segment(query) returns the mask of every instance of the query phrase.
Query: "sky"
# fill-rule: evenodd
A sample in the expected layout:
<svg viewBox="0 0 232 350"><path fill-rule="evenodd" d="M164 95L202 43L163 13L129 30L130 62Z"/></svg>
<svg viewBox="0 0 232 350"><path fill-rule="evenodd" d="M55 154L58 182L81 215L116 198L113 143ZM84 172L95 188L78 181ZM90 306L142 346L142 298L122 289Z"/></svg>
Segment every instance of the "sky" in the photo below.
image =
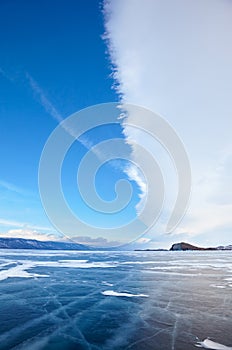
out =
<svg viewBox="0 0 232 350"><path fill-rule="evenodd" d="M0 175L0 236L31 238L43 240L65 239L48 218L41 202L38 184L38 167L43 148L50 135L64 119L86 107L108 102L129 103L144 107L162 116L172 127L182 140L191 165L192 179L191 196L186 214L181 222L170 235L165 232L165 226L171 214L176 195L176 173L168 152L155 140L146 133L133 130L122 122L88 131L82 138L74 142L63 163L62 176L63 193L67 202L77 216L94 226L107 228L115 227L135 218L146 195L147 189L145 179L137 169L126 161L111 161L101 167L96 177L96 191L106 202L115 199L115 183L120 179L129 180L133 191L130 204L116 215L98 214L83 203L76 181L77 169L82 159L94 145L105 140L119 138L130 149L132 161L148 166L134 144L140 144L151 152L162 170L165 184L165 199L163 211L156 225L134 243L130 247L152 248L169 247L173 242L184 241L205 246L231 243L232 217L232 190L231 186L232 164L231 126L232 56L232 3L227 0L175 0L171 2L164 0L110 0L103 2L95 0L37 2L9 0L0 3L0 28L1 44L0 67L0 116L1 120ZM77 242L105 246L118 244L118 235L101 236L90 230L87 234L77 233ZM129 123L134 117L131 112L128 116ZM152 129L153 122L146 127Z"/></svg>

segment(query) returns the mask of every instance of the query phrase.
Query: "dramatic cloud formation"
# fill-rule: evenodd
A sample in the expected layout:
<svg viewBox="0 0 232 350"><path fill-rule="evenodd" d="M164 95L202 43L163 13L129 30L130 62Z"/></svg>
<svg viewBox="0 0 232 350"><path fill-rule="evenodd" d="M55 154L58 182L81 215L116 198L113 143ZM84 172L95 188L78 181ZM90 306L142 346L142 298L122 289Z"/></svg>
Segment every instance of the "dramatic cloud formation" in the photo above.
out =
<svg viewBox="0 0 232 350"><path fill-rule="evenodd" d="M232 169L230 165L231 154L232 106L231 102L232 80L232 49L231 45L232 35L232 3L225 0L187 0L162 1L154 0L120 0L116 1L108 0L105 4L105 17L106 39L108 44L116 86L122 101L141 105L161 114L170 122L184 142L191 162L193 179L192 197L188 213L176 232L190 232L194 235L225 227L232 226L231 212L232 208L232 199L229 179L232 174ZM126 129L126 136L147 146L148 142L146 135L135 135ZM157 157L162 162L158 148ZM163 165L167 176L167 165ZM227 235L228 244L231 238ZM174 184L173 179L169 183ZM167 193L170 194L170 186Z"/></svg>

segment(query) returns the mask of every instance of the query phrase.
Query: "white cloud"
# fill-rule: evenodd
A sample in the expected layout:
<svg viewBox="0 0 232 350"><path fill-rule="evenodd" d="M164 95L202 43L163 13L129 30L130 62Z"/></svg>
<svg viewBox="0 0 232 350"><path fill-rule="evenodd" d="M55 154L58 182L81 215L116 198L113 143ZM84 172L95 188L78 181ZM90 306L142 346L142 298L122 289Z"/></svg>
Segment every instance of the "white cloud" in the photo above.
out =
<svg viewBox="0 0 232 350"><path fill-rule="evenodd" d="M57 240L60 241L63 239L55 234L51 233L43 233L35 230L23 228L21 229L11 229L5 232L0 233L0 237L3 238L14 238L33 239L43 241Z"/></svg>
<svg viewBox="0 0 232 350"><path fill-rule="evenodd" d="M214 179L215 186L214 184L215 191L209 195L209 199L210 201L219 205L231 205L232 203L232 188L231 184L232 164L232 154L228 154L225 158L215 171L215 172L212 176L212 182Z"/></svg>
<svg viewBox="0 0 232 350"><path fill-rule="evenodd" d="M137 241L136 239L136 243L141 244L149 243L151 240L151 239L146 237L143 237L139 238Z"/></svg>
<svg viewBox="0 0 232 350"><path fill-rule="evenodd" d="M109 0L105 2L106 34L117 87L123 102L132 103L146 107L162 115L173 125L185 144L191 162L193 179L192 198L188 213L178 230L198 234L225 224L232 224L231 214L232 206L228 196L230 189L230 182L225 180L225 172L217 169L222 165L226 151L231 150L232 110L231 98L232 84L232 49L231 45L232 35L232 3L225 0L177 0L171 1L146 0ZM127 130L127 137L146 144L146 137L138 139ZM226 170L226 178L231 178L232 172L231 167Z"/></svg>
<svg viewBox="0 0 232 350"><path fill-rule="evenodd" d="M89 236L79 236L77 237L72 237L72 241L74 241L78 243L89 245L95 247L103 247L101 248L108 247L120 246L121 244L121 243L117 241L110 241L105 238L101 237L93 238Z"/></svg>
<svg viewBox="0 0 232 350"><path fill-rule="evenodd" d="M8 220L4 218L0 218L0 225L8 227L10 227L25 228L31 230L39 230L47 232L55 231L50 227L35 225L25 222L16 221L12 220Z"/></svg>
<svg viewBox="0 0 232 350"><path fill-rule="evenodd" d="M124 171L127 175L130 180L136 182L138 186L140 191L139 195L140 199L139 203L136 205L136 209L139 214L142 210L146 199L147 191L147 185L145 180L142 174L139 170L134 164L130 164L125 167Z"/></svg>

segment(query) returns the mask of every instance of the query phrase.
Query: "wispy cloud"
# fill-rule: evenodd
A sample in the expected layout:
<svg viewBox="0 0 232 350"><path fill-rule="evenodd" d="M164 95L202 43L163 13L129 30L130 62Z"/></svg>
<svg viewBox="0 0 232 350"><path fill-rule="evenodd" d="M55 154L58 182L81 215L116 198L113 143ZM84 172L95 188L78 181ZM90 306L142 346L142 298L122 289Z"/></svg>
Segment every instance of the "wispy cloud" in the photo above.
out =
<svg viewBox="0 0 232 350"><path fill-rule="evenodd" d="M76 131L68 126L67 125L64 121L65 120L50 100L49 100L44 91L40 86L36 80L27 72L26 77L33 92L41 105L50 116L58 122L65 131L73 137L76 138ZM106 148L105 151L94 148L93 147L95 144L93 140L84 135L82 135L78 137L78 141L88 150L92 150L92 151L100 161L104 161L108 153ZM112 161L111 166L114 167L114 163Z"/></svg>
<svg viewBox="0 0 232 350"><path fill-rule="evenodd" d="M7 181L1 180L0 178L0 188L4 189L11 192L18 194L22 196L30 196L28 197L34 196L34 193L24 188L22 188L11 183Z"/></svg>
<svg viewBox="0 0 232 350"><path fill-rule="evenodd" d="M28 81L30 87L35 95L35 97L39 102L40 104L44 109L53 119L59 123L62 123L61 125L67 133L74 137L75 138L76 136L75 131L68 127L67 126L67 125L63 123L64 120L62 116L58 111L51 101L49 100L44 91L35 79L27 72L26 73L26 77ZM89 144L86 139L83 138L83 142L81 139L77 139L87 148L88 148Z"/></svg>
<svg viewBox="0 0 232 350"><path fill-rule="evenodd" d="M23 74L23 79L27 78L26 79L30 87L33 92L35 97L48 114L51 116L59 123L63 121L63 119L61 115L46 95L44 91L39 85L37 81L27 72L22 74L22 72L21 71L20 78L21 76L21 79ZM9 75L9 73L1 67L0 68L0 75L1 75L8 80L14 83L16 79Z"/></svg>
<svg viewBox="0 0 232 350"><path fill-rule="evenodd" d="M47 113L63 127L65 131L73 137L76 138L76 132L65 124L66 123L61 123L65 120L57 109L49 99L44 91L35 79L27 72L26 75L29 85L35 95L35 96L41 105ZM84 147L88 149L88 150L92 148L94 144L92 140L91 140L85 136L82 136L78 138L78 140Z"/></svg>
<svg viewBox="0 0 232 350"><path fill-rule="evenodd" d="M6 79L12 82L15 80L4 70L4 69L0 67L0 75L1 75Z"/></svg>
<svg viewBox="0 0 232 350"><path fill-rule="evenodd" d="M0 180L0 187L8 190L12 192L19 193L17 194L23 195L25 194L25 190L17 186L16 186L13 184L3 180Z"/></svg>
<svg viewBox="0 0 232 350"><path fill-rule="evenodd" d="M47 113L51 116L59 123L63 121L63 119L61 115L54 106L49 99L48 99L43 90L31 75L27 72L26 75L26 77L32 90L35 93L36 99L37 97L40 103Z"/></svg>

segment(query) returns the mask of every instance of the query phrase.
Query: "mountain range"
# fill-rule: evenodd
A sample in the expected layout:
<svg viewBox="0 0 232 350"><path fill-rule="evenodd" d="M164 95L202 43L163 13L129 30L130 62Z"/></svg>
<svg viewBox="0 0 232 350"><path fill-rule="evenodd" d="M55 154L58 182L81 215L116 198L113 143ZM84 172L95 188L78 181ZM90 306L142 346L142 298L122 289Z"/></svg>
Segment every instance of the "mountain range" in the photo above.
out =
<svg viewBox="0 0 232 350"><path fill-rule="evenodd" d="M92 250L89 246L72 242L68 242L48 241L40 241L31 239L15 238L0 238L0 249L34 249L55 250Z"/></svg>

